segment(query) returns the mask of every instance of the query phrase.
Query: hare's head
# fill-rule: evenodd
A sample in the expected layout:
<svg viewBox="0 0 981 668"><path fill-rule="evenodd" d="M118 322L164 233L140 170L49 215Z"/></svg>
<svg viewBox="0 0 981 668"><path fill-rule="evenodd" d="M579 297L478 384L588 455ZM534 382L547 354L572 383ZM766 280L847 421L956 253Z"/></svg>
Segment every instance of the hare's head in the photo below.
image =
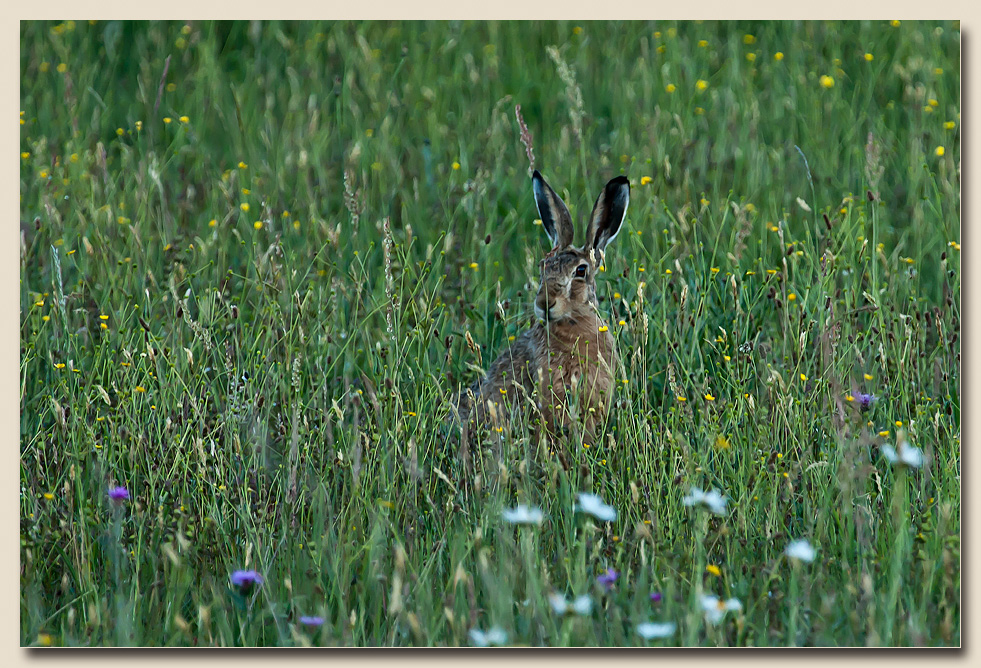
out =
<svg viewBox="0 0 981 668"><path fill-rule="evenodd" d="M536 169L533 176L533 190L543 226L554 247L541 262L541 286L535 302L535 314L548 323L566 320L577 320L595 312L598 305L596 294L595 273L602 262L606 247L619 233L628 205L630 185L627 178L621 175L609 181L597 198L586 227L586 238L583 247L573 247L574 229L572 219L567 206Z"/></svg>

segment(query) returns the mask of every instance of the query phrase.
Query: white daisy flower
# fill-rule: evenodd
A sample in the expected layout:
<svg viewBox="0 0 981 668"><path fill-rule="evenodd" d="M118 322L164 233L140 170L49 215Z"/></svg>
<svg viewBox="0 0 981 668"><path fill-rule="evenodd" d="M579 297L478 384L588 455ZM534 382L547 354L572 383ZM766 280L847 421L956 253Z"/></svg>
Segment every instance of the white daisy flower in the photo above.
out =
<svg viewBox="0 0 981 668"><path fill-rule="evenodd" d="M725 601L714 595L703 595L700 601L702 609L708 622L714 625L719 623L728 611L738 611L742 610L742 604L737 598L731 598Z"/></svg>
<svg viewBox="0 0 981 668"><path fill-rule="evenodd" d="M638 624L635 631L643 638L648 640L669 637L675 633L677 625L672 622L659 623L651 622Z"/></svg>
<svg viewBox="0 0 981 668"><path fill-rule="evenodd" d="M494 626L485 632L475 628L470 630L469 636L473 644L480 647L485 647L493 645L503 645L507 643L507 634L503 629L498 626Z"/></svg>
<svg viewBox="0 0 981 668"><path fill-rule="evenodd" d="M707 492L696 487L692 487L690 493L683 498L683 504L687 506L702 507L717 515L725 515L727 500L719 491L714 488Z"/></svg>
<svg viewBox="0 0 981 668"><path fill-rule="evenodd" d="M573 600L571 604L561 595L557 593L549 594L549 602L555 614L560 616L571 613L583 616L589 615L592 610L592 599L587 595L582 595Z"/></svg>
<svg viewBox="0 0 981 668"><path fill-rule="evenodd" d="M788 544L784 552L785 555L791 558L802 562L809 563L813 562L816 556L816 549L805 539L799 539L793 541Z"/></svg>
<svg viewBox="0 0 981 668"><path fill-rule="evenodd" d="M910 444L906 437L905 432L901 431L897 433L897 447L895 448L889 445L882 446L881 451L884 457L893 465L906 466L912 468L920 468L923 464L923 455L922 450Z"/></svg>
<svg viewBox="0 0 981 668"><path fill-rule="evenodd" d="M616 511L612 506L606 505L598 495L587 493L579 493L576 509L591 515L597 519L608 522L616 519Z"/></svg>
<svg viewBox="0 0 981 668"><path fill-rule="evenodd" d="M512 524L532 524L539 525L543 522L544 515L541 509L526 505L519 505L512 509L506 509L502 512L502 516L505 521Z"/></svg>

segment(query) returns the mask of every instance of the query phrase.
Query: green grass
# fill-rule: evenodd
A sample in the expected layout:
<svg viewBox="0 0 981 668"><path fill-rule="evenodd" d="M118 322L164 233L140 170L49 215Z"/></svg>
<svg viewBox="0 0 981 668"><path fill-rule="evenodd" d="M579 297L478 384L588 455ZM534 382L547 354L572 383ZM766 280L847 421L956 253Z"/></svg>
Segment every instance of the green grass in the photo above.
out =
<svg viewBox="0 0 981 668"><path fill-rule="evenodd" d="M471 629L503 628L511 645L636 645L639 622L675 622L676 633L651 645L960 645L960 25L909 22L597 23L62 23L21 23L21 642L26 645L466 645ZM484 440L468 463L446 441L443 426L452 396L529 324L545 237L538 225L516 103L534 138L535 163L580 220L607 179L623 173L632 181L631 207L597 286L624 363L607 435L595 443L568 443L573 465L565 471L522 420ZM926 457L921 470L893 469L881 452L902 429ZM682 504L691 486L720 489L729 499L725 515L709 517ZM556 618L547 601L552 592L593 597L590 615ZM572 510L579 491L596 492L619 513L609 524ZM740 599L743 608L709 625L698 606L701 593ZM540 527L508 526L500 512L523 502L544 509ZM818 548L813 564L792 563L782 552L797 537ZM233 570L256 568L266 582L246 593L229 584ZM129 502L111 503L106 490L117 483L131 490ZM866 413L846 397L860 391L878 397ZM620 577L608 593L595 578L611 567ZM299 615L324 616L320 629L303 629Z"/></svg>

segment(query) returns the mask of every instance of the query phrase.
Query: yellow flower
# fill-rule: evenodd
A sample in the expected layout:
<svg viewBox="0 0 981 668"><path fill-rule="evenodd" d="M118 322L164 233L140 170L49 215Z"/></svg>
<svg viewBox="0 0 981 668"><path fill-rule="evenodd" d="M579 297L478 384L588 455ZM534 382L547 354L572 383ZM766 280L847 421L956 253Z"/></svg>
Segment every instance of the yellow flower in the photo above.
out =
<svg viewBox="0 0 981 668"><path fill-rule="evenodd" d="M706 80L698 79L695 85L697 90L702 91L706 90L708 87L708 83Z"/></svg>
<svg viewBox="0 0 981 668"><path fill-rule="evenodd" d="M579 26L574 26L572 32L576 35L580 35L583 31L583 29Z"/></svg>
<svg viewBox="0 0 981 668"><path fill-rule="evenodd" d="M21 158L26 160L26 159L30 158L30 155L32 155L28 152L22 152L21 154Z"/></svg>
<svg viewBox="0 0 981 668"><path fill-rule="evenodd" d="M665 88L666 92L671 93L675 92L676 88L675 84L671 83L669 83Z"/></svg>
<svg viewBox="0 0 981 668"><path fill-rule="evenodd" d="M240 209L244 212L248 212L250 207L248 203L243 203L241 204L240 205Z"/></svg>
<svg viewBox="0 0 981 668"><path fill-rule="evenodd" d="M683 402L687 401L687 398L683 396L677 396L676 399L679 402Z"/></svg>
<svg viewBox="0 0 981 668"><path fill-rule="evenodd" d="M139 386L139 385L134 388L136 392L143 393L147 392L146 391L146 390L143 386Z"/></svg>
<svg viewBox="0 0 981 668"><path fill-rule="evenodd" d="M59 64L56 69L60 73L65 73L67 70L67 65L64 63L59 63Z"/></svg>
<svg viewBox="0 0 981 668"><path fill-rule="evenodd" d="M784 56L783 52L779 52L779 51L774 54L774 59L777 61L782 61L784 57Z"/></svg>
<svg viewBox="0 0 981 668"><path fill-rule="evenodd" d="M945 153L945 148L942 146L937 146L935 150L935 154L939 157L944 155Z"/></svg>
<svg viewBox="0 0 981 668"><path fill-rule="evenodd" d="M721 434L716 437L714 444L715 448L722 450L726 449L730 449L731 445L730 440Z"/></svg>
<svg viewBox="0 0 981 668"><path fill-rule="evenodd" d="M703 206L708 206L710 203L710 201L703 197L700 200L700 204Z"/></svg>
<svg viewBox="0 0 981 668"><path fill-rule="evenodd" d="M957 124L953 121L948 121L944 123L943 127L946 129L950 130L955 128Z"/></svg>
<svg viewBox="0 0 981 668"><path fill-rule="evenodd" d="M703 115L704 113L704 108L700 107L696 107L694 111L696 115Z"/></svg>
<svg viewBox="0 0 981 668"><path fill-rule="evenodd" d="M125 131L121 128L117 128L116 130L116 134L119 136L120 136L124 135Z"/></svg>
<svg viewBox="0 0 981 668"><path fill-rule="evenodd" d="M820 76L820 85L825 88L828 89L832 88L835 84L834 80L831 76L825 75Z"/></svg>
<svg viewBox="0 0 981 668"><path fill-rule="evenodd" d="M716 267L711 267L710 270L712 274L716 274L720 272L720 269Z"/></svg>
<svg viewBox="0 0 981 668"><path fill-rule="evenodd" d="M242 170L248 169L248 164L241 160L238 164L238 168Z"/></svg>
<svg viewBox="0 0 981 668"><path fill-rule="evenodd" d="M452 169L455 170L459 170L461 166L459 162L455 161L452 164Z"/></svg>
<svg viewBox="0 0 981 668"><path fill-rule="evenodd" d="M943 68L938 67L934 69L935 76L936 75L942 75L944 71Z"/></svg>
<svg viewBox="0 0 981 668"><path fill-rule="evenodd" d="M370 138L373 137L373 132L374 132L372 128L368 128L365 132L366 137Z"/></svg>
<svg viewBox="0 0 981 668"><path fill-rule="evenodd" d="M865 375L864 373L864 378L866 381L870 381L873 380L873 376L870 374L866 373Z"/></svg>
<svg viewBox="0 0 981 668"><path fill-rule="evenodd" d="M652 182L652 177L646 175L641 177L641 181L640 182L642 186Z"/></svg>
<svg viewBox="0 0 981 668"><path fill-rule="evenodd" d="M477 262L471 262L469 266L470 268L475 270L478 269L479 265Z"/></svg>
<svg viewBox="0 0 981 668"><path fill-rule="evenodd" d="M208 222L209 227L215 227L217 224L217 220L215 219L213 219Z"/></svg>
<svg viewBox="0 0 981 668"><path fill-rule="evenodd" d="M707 401L714 401L715 399L715 397L711 394L705 394L704 397Z"/></svg>
<svg viewBox="0 0 981 668"><path fill-rule="evenodd" d="M712 564L706 565L706 572L707 572L717 577L721 576L721 569L717 566Z"/></svg>
<svg viewBox="0 0 981 668"><path fill-rule="evenodd" d="M189 123L189 117L185 115L182 115L179 119L181 123L185 124Z"/></svg>
<svg viewBox="0 0 981 668"><path fill-rule="evenodd" d="M708 45L708 41L703 39L704 40L699 40L698 45L698 47L703 48L707 47Z"/></svg>
<svg viewBox="0 0 981 668"><path fill-rule="evenodd" d="M744 43L745 44L749 45L755 43L756 39L754 35L750 34L745 34L743 39Z"/></svg>
<svg viewBox="0 0 981 668"><path fill-rule="evenodd" d="M891 23L892 27L898 27L901 25L901 21L899 20L892 20Z"/></svg>
<svg viewBox="0 0 981 668"><path fill-rule="evenodd" d="M803 373L801 373L800 376L801 381L807 381L808 379L808 377Z"/></svg>
<svg viewBox="0 0 981 668"><path fill-rule="evenodd" d="M173 120L169 117L165 117L164 116L163 121L166 124L170 124L172 121Z"/></svg>
<svg viewBox="0 0 981 668"><path fill-rule="evenodd" d="M932 98L928 100L928 105L932 107L937 107L939 104L938 100Z"/></svg>
<svg viewBox="0 0 981 668"><path fill-rule="evenodd" d="M608 326L604 325L603 325L601 326L600 326L598 331L602 333L608 331Z"/></svg>
<svg viewBox="0 0 981 668"><path fill-rule="evenodd" d="M796 300L796 294L794 293L789 293L787 299L788 297L788 301L792 301Z"/></svg>
<svg viewBox="0 0 981 668"><path fill-rule="evenodd" d="M258 230L262 229L263 225L262 221L256 220L253 224L254 230Z"/></svg>
<svg viewBox="0 0 981 668"><path fill-rule="evenodd" d="M866 61L872 61L874 58L873 54L869 53L865 53L864 57Z"/></svg>
<svg viewBox="0 0 981 668"><path fill-rule="evenodd" d="M746 54L746 59L750 62L754 62L756 58L756 54L754 52L750 52Z"/></svg>

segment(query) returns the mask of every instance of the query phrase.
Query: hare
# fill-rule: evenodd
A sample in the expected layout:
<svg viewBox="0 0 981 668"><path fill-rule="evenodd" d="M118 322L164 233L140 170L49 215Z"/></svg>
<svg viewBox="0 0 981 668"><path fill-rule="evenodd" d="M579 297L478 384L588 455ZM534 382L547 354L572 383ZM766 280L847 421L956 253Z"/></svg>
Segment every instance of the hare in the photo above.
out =
<svg viewBox="0 0 981 668"><path fill-rule="evenodd" d="M513 342L491 365L486 376L460 397L459 410L464 429L464 439L469 428L482 423L497 427L510 411L510 407L524 403L529 396L540 411L544 427L554 436L576 425L583 431L571 430L586 439L595 438L608 413L614 389L614 375L618 360L614 338L598 310L595 275L603 260L606 247L618 235L628 206L630 186L627 177L619 176L609 181L597 198L586 226L586 238L582 247L573 246L574 226L567 206L536 169L532 179L533 191L543 226L553 246L541 262L541 285L534 304L537 323Z"/></svg>

